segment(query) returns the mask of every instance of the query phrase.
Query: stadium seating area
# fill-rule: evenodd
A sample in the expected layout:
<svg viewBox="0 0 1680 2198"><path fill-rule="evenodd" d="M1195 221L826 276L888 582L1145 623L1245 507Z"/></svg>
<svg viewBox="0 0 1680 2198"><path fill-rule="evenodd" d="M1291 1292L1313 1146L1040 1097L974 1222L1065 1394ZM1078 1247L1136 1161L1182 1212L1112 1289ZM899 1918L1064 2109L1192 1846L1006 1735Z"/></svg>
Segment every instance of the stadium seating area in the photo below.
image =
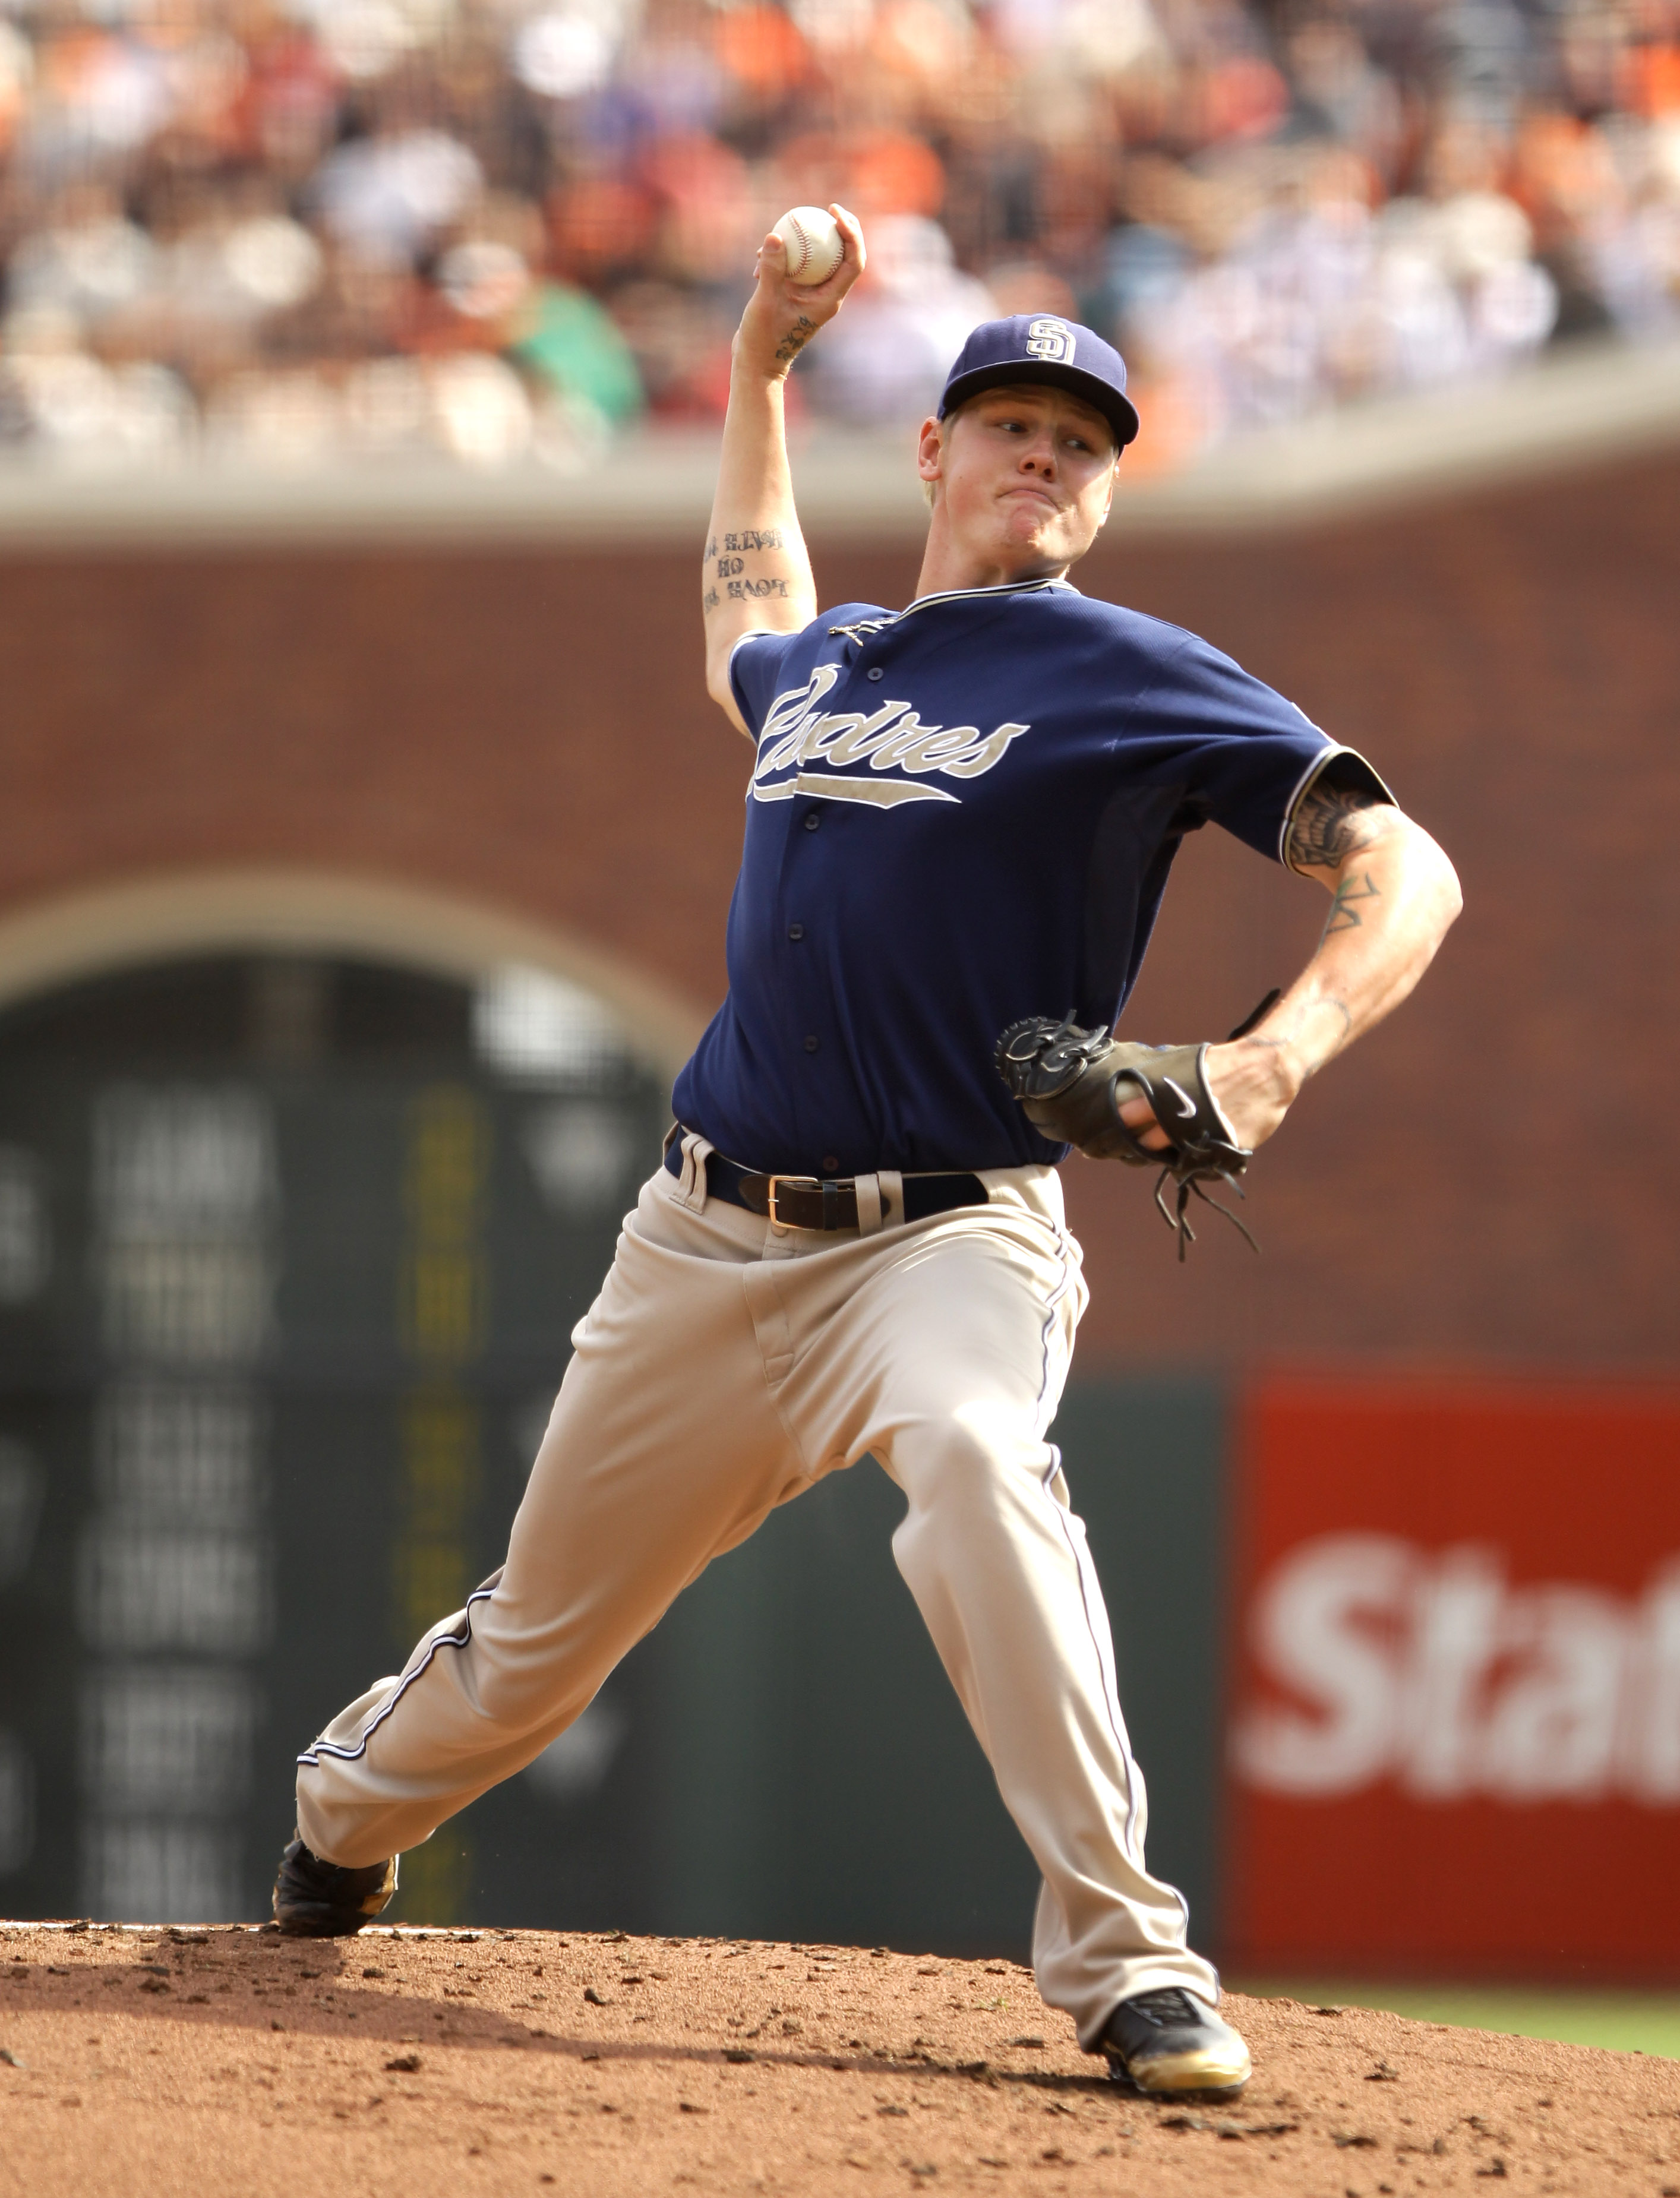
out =
<svg viewBox="0 0 1680 2198"><path fill-rule="evenodd" d="M1673 0L0 0L0 442L28 459L157 459L201 450L284 464L427 452L487 467L538 458L576 468L628 422L714 419L756 240L785 206L840 198L864 218L873 257L865 286L795 379L806 418L882 427L917 417L969 326L994 310L1074 313L1115 336L1135 367L1148 428L1139 463L1171 466L1227 433L1374 392L1502 374L1549 344L1596 332L1643 340L1680 329L1680 5Z"/></svg>

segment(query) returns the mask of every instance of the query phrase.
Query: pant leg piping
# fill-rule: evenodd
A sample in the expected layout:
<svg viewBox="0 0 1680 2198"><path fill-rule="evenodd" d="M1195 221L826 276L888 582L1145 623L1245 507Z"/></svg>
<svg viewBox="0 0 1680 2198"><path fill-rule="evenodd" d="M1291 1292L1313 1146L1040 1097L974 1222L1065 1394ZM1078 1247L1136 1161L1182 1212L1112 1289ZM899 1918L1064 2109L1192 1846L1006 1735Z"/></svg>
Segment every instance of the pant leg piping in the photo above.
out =
<svg viewBox="0 0 1680 2198"><path fill-rule="evenodd" d="M1102 1695L1113 1732L1126 1769L1126 1809L1124 1842L1128 1857L1141 1871L1145 1868L1136 1834L1137 1766L1131 1751L1119 1705L1117 1686L1102 1648L1100 1636L1093 1619L1085 1572L1088 1557L1084 1557L1059 1503L1050 1493L1049 1484L1061 1467L1059 1451L1052 1445L1050 1462L1041 1480L1041 1492L1053 1511L1073 1561L1080 1588L1082 1608L1096 1663ZM1039 1398L1041 1422L1044 1418L1044 1404L1049 1390L1051 1338L1057 1306L1071 1285L1071 1261L1059 1228L1056 1231L1061 1261L1061 1277L1049 1300L1043 1333L1043 1374Z"/></svg>
<svg viewBox="0 0 1680 2198"><path fill-rule="evenodd" d="M1038 1433L1042 1439L1054 1410L1048 1403L1051 1385L1051 1352L1053 1334L1058 1307L1072 1286L1071 1260L1058 1230L1057 1237L1061 1269L1060 1279L1047 1300L1041 1336L1043 1369L1037 1404Z"/></svg>
<svg viewBox="0 0 1680 2198"><path fill-rule="evenodd" d="M445 1646L458 1649L467 1647L471 1638L471 1608L475 1602L490 1599L493 1588L478 1590L468 1598L460 1633L434 1636L423 1662L404 1678L395 1692L369 1724L355 1747L347 1747L319 1739L296 1759L300 1766L318 1767L323 1754L341 1761L354 1761L364 1755L371 1736L393 1711L409 1689L428 1669L439 1649Z"/></svg>

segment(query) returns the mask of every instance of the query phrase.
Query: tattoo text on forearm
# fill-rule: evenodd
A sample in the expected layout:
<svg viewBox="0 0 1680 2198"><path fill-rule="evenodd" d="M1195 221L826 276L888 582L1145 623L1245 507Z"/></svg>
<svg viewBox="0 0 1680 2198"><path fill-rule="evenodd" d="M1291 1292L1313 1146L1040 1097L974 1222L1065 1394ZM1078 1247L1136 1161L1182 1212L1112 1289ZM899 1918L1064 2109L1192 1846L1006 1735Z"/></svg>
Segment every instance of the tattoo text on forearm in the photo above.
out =
<svg viewBox="0 0 1680 2198"><path fill-rule="evenodd" d="M705 555L706 585L703 594L703 611L708 615L724 601L787 599L789 584L784 577L752 573L747 562L756 553L783 551L787 540L781 528L761 529L747 528L724 533L721 549L717 535L708 540Z"/></svg>

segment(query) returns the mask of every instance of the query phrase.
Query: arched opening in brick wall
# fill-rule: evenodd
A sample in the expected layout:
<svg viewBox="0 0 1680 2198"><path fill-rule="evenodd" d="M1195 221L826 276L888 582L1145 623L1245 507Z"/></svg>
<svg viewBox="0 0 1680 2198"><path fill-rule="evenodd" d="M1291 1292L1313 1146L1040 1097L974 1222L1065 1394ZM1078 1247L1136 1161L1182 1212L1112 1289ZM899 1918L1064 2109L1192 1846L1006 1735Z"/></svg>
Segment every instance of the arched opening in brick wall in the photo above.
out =
<svg viewBox="0 0 1680 2198"><path fill-rule="evenodd" d="M500 969L523 967L595 994L621 1025L625 1044L639 1062L671 1078L690 1052L710 1011L681 997L613 951L544 922L433 887L324 869L246 865L146 875L37 901L0 915L0 1008L55 986L180 956L245 950L259 953L341 955L476 983Z"/></svg>

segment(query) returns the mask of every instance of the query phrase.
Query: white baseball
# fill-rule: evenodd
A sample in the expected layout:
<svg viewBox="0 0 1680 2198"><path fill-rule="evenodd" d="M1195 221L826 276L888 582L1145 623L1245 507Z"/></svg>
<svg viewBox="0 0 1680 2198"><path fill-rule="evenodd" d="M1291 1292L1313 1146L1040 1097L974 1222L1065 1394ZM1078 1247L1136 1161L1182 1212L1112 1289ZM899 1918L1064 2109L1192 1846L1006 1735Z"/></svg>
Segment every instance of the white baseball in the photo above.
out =
<svg viewBox="0 0 1680 2198"><path fill-rule="evenodd" d="M805 205L789 211L775 224L774 232L784 242L788 279L802 286L816 286L826 281L840 265L845 255L844 240L834 218L823 209Z"/></svg>

